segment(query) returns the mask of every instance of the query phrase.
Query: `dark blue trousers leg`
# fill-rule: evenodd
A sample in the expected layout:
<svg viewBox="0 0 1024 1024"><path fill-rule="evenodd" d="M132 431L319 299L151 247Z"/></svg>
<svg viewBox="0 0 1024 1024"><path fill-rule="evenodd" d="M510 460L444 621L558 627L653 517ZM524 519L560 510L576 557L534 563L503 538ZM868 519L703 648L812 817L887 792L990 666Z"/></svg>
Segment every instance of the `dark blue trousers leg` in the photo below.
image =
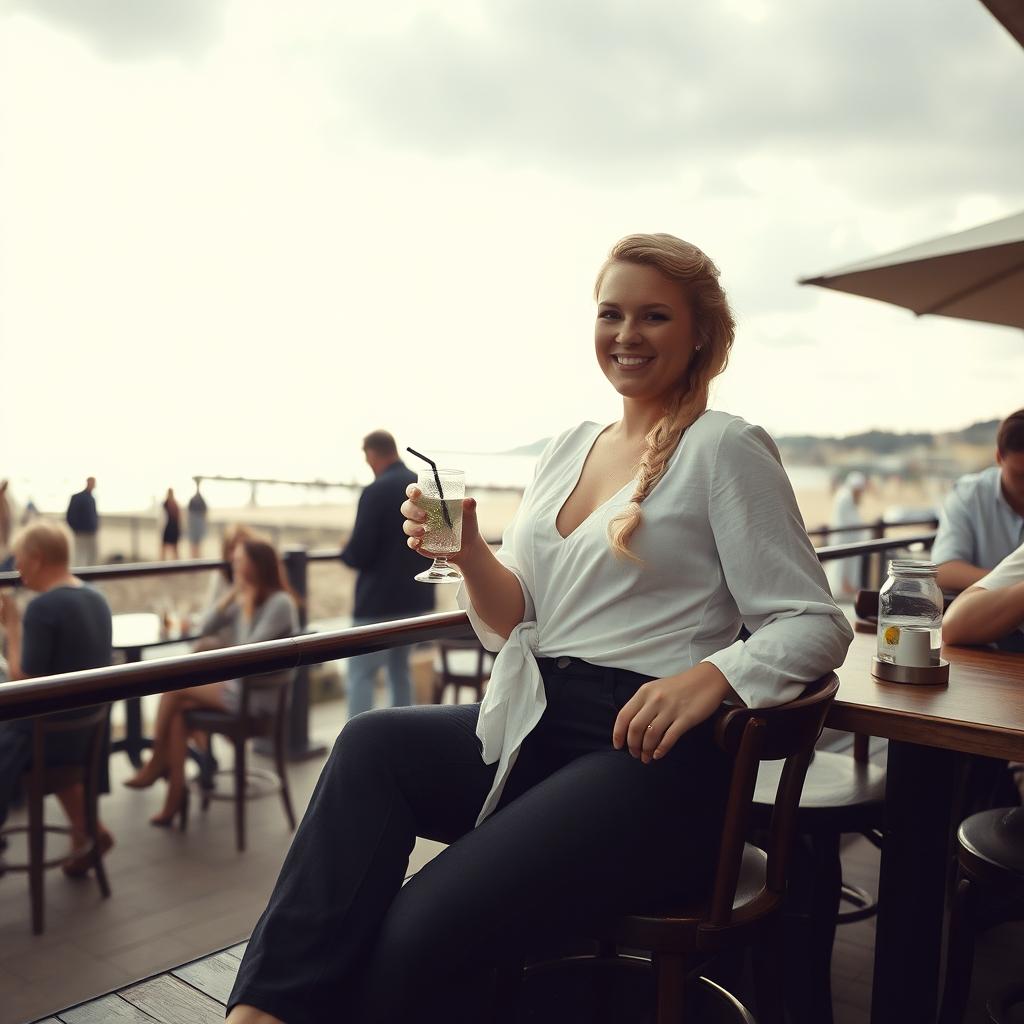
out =
<svg viewBox="0 0 1024 1024"><path fill-rule="evenodd" d="M251 1004L292 1024L309 1024L356 1020L354 1004L365 963L390 904L400 890L417 834L450 843L472 828L493 779L494 768L483 764L475 731L478 707L474 705L409 707L370 711L351 720L339 736L291 846L268 906L254 930L228 1004Z"/></svg>

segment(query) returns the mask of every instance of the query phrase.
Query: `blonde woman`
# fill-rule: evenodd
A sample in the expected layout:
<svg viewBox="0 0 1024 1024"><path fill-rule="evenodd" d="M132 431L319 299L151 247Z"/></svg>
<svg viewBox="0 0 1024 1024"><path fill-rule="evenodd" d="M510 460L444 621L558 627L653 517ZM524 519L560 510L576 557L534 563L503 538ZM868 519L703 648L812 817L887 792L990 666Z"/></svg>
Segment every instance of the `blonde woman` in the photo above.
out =
<svg viewBox="0 0 1024 1024"><path fill-rule="evenodd" d="M709 384L726 367L735 325L714 264L697 247L669 235L635 235L618 242L598 275L595 342L598 365L622 399L622 417L612 424L582 423L551 441L495 556L478 534L474 499L464 502L463 548L454 558L466 578L460 598L483 645L498 653L483 705L380 709L354 718L340 735L263 917L254 930L229 1003L231 1024L314 1022L478 1021L485 1016L487 970L509 953L620 913L691 896L709 885L730 766L714 744L710 717L724 700L769 707L797 696L803 685L840 665L852 637L810 544L776 448L765 432L735 416L707 410ZM418 835L451 844L403 886L408 856ZM430 546L413 486L403 507L409 545L425 555Z"/></svg>

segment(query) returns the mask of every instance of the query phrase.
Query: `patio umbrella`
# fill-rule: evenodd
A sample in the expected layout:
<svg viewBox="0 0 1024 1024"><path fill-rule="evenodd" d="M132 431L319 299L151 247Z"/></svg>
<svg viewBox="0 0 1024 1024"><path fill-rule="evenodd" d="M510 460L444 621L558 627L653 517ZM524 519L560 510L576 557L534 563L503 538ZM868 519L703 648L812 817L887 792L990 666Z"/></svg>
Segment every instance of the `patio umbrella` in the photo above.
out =
<svg viewBox="0 0 1024 1024"><path fill-rule="evenodd" d="M984 4L992 14L1020 44L1024 47L1024 5L1018 0L983 0Z"/></svg>
<svg viewBox="0 0 1024 1024"><path fill-rule="evenodd" d="M908 308L918 315L933 314L1024 328L1024 216L1024 211L1004 219L840 268L824 275L801 279L799 283L819 286L876 299Z"/></svg>

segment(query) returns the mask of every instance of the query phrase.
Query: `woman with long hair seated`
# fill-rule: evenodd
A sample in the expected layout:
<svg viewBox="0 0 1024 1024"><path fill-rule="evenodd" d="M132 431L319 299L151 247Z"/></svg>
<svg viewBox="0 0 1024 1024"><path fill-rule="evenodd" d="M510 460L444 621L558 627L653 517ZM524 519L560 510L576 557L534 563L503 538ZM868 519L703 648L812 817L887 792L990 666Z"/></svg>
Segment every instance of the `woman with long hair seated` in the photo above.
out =
<svg viewBox="0 0 1024 1024"><path fill-rule="evenodd" d="M299 625L296 602L288 586L281 561L270 542L248 535L235 544L232 560L232 584L208 611L201 625L202 635L211 635L230 626L236 644L279 639L294 635ZM186 799L185 766L187 751L187 731L185 712L195 708L212 708L220 710L238 710L242 681L230 680L166 693L161 696L154 733L152 757L126 785L135 788L146 788L165 777L168 783L164 807L150 822L159 826L169 826L177 815L183 812Z"/></svg>
<svg viewBox="0 0 1024 1024"><path fill-rule="evenodd" d="M478 532L475 500L463 501L462 549L453 556L466 580L459 596L483 645L497 654L483 704L379 709L352 718L339 736L289 853L268 906L253 932L228 1003L230 1024L482 1021L487 1019L486 982L491 967L535 942L573 934L624 912L655 908L706 892L713 873L731 764L715 741L711 717L725 700L766 707L794 699L807 683L840 666L854 634L831 596L773 441L763 430L735 416L707 409L710 382L726 367L735 325L714 263L694 245L668 235L635 235L618 242L597 276L596 362L623 402L621 418L609 425L584 421L550 442L495 555ZM414 485L403 508L409 545L427 555L430 541ZM450 844L403 885L409 857L418 835Z"/></svg>

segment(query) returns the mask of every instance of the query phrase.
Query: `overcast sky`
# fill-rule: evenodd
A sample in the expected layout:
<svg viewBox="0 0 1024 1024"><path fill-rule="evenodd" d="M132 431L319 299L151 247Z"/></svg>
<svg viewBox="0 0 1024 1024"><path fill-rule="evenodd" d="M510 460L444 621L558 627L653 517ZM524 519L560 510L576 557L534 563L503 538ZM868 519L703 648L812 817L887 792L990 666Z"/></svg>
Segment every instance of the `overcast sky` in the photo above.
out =
<svg viewBox="0 0 1024 1024"><path fill-rule="evenodd" d="M618 403L592 359L593 277L611 242L629 231L670 231L696 243L718 262L741 323L732 361L713 402L781 434L951 428L1024 406L1024 339L1018 331L912 314L868 300L796 286L796 278L1016 212L1024 206L1024 52L977 0L740 0L682 5L664 0L400 0L385 5L257 0L0 0L0 321L4 386L0 475L43 467L117 474L166 465L167 471L325 475L377 425L422 448L505 448L551 434L584 418L611 421Z"/></svg>

